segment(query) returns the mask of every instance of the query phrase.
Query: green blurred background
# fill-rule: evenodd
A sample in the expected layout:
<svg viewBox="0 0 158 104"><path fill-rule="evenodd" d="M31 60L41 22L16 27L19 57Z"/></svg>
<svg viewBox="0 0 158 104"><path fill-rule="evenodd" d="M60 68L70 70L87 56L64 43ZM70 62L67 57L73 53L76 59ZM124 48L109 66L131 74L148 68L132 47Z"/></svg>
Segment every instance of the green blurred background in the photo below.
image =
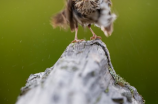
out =
<svg viewBox="0 0 158 104"><path fill-rule="evenodd" d="M15 103L20 92L20 88L25 85L26 81L30 74L41 72L47 68L53 66L65 49L70 43L74 38L74 33L69 32L71 30L65 31L59 28L55 29L52 28L49 21L50 21L51 16L61 10L64 6L64 0L1 0L0 3L0 75L0 104L13 104ZM158 104L158 75L157 77L158 70L157 66L158 62L158 6L157 8L158 0L113 0L113 5L112 10L119 16L114 24L114 31L111 37L107 38L100 29L96 27L92 27L97 35L101 35L102 39L106 44L110 52L112 62L115 69L117 73L127 80L130 84L136 87L138 91L145 99L147 104ZM79 38L83 38L87 40L92 36L91 32L88 30L85 31L83 28L79 27Z"/></svg>

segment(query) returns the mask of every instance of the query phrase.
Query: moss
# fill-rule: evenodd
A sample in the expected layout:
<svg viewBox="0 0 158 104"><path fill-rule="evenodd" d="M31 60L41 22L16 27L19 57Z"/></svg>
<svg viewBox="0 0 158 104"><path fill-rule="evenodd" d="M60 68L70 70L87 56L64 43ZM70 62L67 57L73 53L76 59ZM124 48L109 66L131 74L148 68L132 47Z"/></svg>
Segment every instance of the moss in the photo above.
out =
<svg viewBox="0 0 158 104"><path fill-rule="evenodd" d="M134 91L132 87L130 85L129 89L132 95L134 95Z"/></svg>
<svg viewBox="0 0 158 104"><path fill-rule="evenodd" d="M123 78L116 74L115 79L115 83L116 83L122 86L122 87L126 85L128 85L130 84L123 79Z"/></svg>
<svg viewBox="0 0 158 104"><path fill-rule="evenodd" d="M127 86L133 96L134 90L133 89L128 82L124 81L126 80L122 78L122 77L115 73L113 69L111 68L109 68L110 73L114 79L115 80L115 84L117 84L123 87L127 85L129 86Z"/></svg>
<svg viewBox="0 0 158 104"><path fill-rule="evenodd" d="M130 83L127 82L120 76L113 71L113 69L109 68L110 73L113 77L115 81L115 84L118 84L122 86L128 85Z"/></svg>

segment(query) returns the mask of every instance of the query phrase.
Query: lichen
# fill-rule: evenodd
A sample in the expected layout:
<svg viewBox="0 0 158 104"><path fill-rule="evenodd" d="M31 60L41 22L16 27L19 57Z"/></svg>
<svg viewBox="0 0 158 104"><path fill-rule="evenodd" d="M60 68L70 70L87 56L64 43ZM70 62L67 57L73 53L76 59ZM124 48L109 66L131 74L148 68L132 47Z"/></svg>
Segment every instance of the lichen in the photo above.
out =
<svg viewBox="0 0 158 104"><path fill-rule="evenodd" d="M106 88L105 93L108 93L109 92L109 88L107 86L107 90Z"/></svg>
<svg viewBox="0 0 158 104"><path fill-rule="evenodd" d="M91 76L95 76L95 72L93 70L91 73Z"/></svg>
<svg viewBox="0 0 158 104"><path fill-rule="evenodd" d="M75 71L79 69L75 66L73 66L72 69L74 71Z"/></svg>
<svg viewBox="0 0 158 104"><path fill-rule="evenodd" d="M69 67L67 66L61 66L61 69L67 69Z"/></svg>
<svg viewBox="0 0 158 104"><path fill-rule="evenodd" d="M134 94L134 91L132 87L130 86L128 87L132 95Z"/></svg>
<svg viewBox="0 0 158 104"><path fill-rule="evenodd" d="M115 81L115 84L117 84L123 87L126 86L127 86L133 96L134 90L129 83L125 81L126 80L122 78L122 77L115 73L113 69L109 67L110 74L111 74Z"/></svg>
<svg viewBox="0 0 158 104"><path fill-rule="evenodd" d="M115 77L115 83L116 83L122 86L123 88L125 85L129 85L130 84L123 79L123 78L116 74Z"/></svg>
<svg viewBox="0 0 158 104"><path fill-rule="evenodd" d="M71 43L74 49L75 44L76 43Z"/></svg>
<svg viewBox="0 0 158 104"><path fill-rule="evenodd" d="M95 104L96 104L100 101L101 97L101 96L100 94L96 100Z"/></svg>
<svg viewBox="0 0 158 104"><path fill-rule="evenodd" d="M122 77L115 73L112 68L109 68L110 73L113 77L115 81L115 84L118 84L122 86L129 85L129 83L125 81Z"/></svg>

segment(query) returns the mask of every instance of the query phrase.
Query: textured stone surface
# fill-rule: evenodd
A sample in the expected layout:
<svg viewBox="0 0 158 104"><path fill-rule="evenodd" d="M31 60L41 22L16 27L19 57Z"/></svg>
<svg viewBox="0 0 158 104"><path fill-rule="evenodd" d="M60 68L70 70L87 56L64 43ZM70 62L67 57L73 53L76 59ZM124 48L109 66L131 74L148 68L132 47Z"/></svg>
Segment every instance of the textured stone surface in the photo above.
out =
<svg viewBox="0 0 158 104"><path fill-rule="evenodd" d="M21 93L16 104L143 104L143 100L141 96L140 96L135 88L131 86L127 83L122 82L122 78L117 76L113 68L110 60L110 56L105 44L100 40L94 40L92 41L84 41L80 43L70 44L53 67L47 68L45 72L43 72L31 75L30 76L27 81L26 86L21 89Z"/></svg>

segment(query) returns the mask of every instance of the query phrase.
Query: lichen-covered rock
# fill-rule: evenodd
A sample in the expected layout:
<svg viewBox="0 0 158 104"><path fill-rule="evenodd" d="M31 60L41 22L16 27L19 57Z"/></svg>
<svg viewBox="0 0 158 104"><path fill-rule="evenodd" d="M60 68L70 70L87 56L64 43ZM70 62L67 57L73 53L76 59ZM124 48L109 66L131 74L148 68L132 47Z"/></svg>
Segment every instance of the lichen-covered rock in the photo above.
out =
<svg viewBox="0 0 158 104"><path fill-rule="evenodd" d="M110 60L110 56L107 48L105 44L100 40L94 40L92 41L84 41L80 43L75 43L70 44L62 55L53 67L49 68L44 72L36 74L30 76L27 82L26 86L21 89L21 93L16 104L144 104L142 97L140 96L135 88L131 86L122 78L116 74L113 68Z"/></svg>

